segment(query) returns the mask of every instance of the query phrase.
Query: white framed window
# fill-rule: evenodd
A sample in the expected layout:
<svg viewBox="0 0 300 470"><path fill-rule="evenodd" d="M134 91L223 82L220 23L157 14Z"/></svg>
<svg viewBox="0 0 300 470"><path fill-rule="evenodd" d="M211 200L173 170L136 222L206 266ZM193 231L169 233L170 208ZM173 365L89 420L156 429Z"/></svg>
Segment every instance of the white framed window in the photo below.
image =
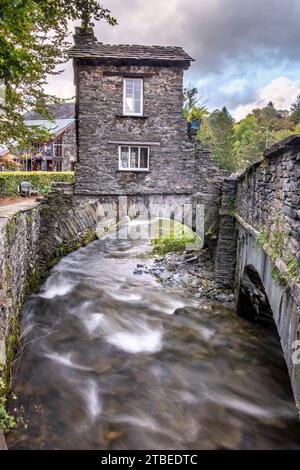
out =
<svg viewBox="0 0 300 470"><path fill-rule="evenodd" d="M123 78L123 115L143 116L143 79L135 79Z"/></svg>
<svg viewBox="0 0 300 470"><path fill-rule="evenodd" d="M119 170L124 171L149 171L149 147L141 146L119 146Z"/></svg>

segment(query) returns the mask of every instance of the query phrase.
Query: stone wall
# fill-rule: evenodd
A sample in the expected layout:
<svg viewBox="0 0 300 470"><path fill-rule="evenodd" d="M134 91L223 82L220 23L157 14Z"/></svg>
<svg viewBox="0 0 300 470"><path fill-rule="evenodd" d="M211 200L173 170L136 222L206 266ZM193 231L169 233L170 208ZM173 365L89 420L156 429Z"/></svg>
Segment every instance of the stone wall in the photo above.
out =
<svg viewBox="0 0 300 470"><path fill-rule="evenodd" d="M235 288L238 308L241 306L240 297L249 288L246 272L252 272L261 282L276 324L289 373L297 407L300 414L300 368L293 360L293 354L300 335L300 272L299 268L300 256L300 136L291 136L266 151L263 160L252 165L244 171L224 181L220 227L217 250L215 274L217 284L222 287ZM260 296L256 286L254 294L249 296L257 322L264 317L264 308L256 299ZM237 312L246 317L252 309Z"/></svg>
<svg viewBox="0 0 300 470"><path fill-rule="evenodd" d="M52 260L58 258L74 249L81 244L92 239L96 232L99 236L108 228L114 226L128 216L132 219L139 217L144 219L149 216L171 218L182 222L182 214L186 205L190 205L191 209L186 211L190 219L184 221L194 229L193 218L194 212L192 208L195 201L191 195L132 195L126 196L118 195L102 196L78 195L74 193L73 185L66 183L57 183L52 185L52 190L46 199L42 202L41 207L40 258L41 263L45 266Z"/></svg>
<svg viewBox="0 0 300 470"><path fill-rule="evenodd" d="M293 259L298 264L297 272L299 276L300 249L300 136L291 136L277 144L266 152L263 160L252 165L242 172L231 178L231 182L225 182L223 192L223 202L221 212L221 228L218 246L218 255L216 261L216 277L220 285L234 286L234 271L237 261L235 255L235 249L237 241L233 228L235 224L234 219L241 221L249 226L249 230L254 229L268 238L274 230L285 234L286 240L282 257ZM282 271L287 270L283 259L281 265ZM232 218L223 215L230 210ZM230 250L231 244L231 256L223 255ZM232 199L229 209L227 199ZM230 277L227 273L231 273Z"/></svg>
<svg viewBox="0 0 300 470"><path fill-rule="evenodd" d="M39 210L39 204L36 203L28 208L17 208L14 212L0 213L0 267L1 271L0 300L0 364L5 364L6 360L5 338L8 336L10 328L12 324L13 317L18 314L26 293L26 290L30 280L35 275L39 260L40 211Z"/></svg>
<svg viewBox="0 0 300 470"><path fill-rule="evenodd" d="M186 123L182 115L183 93L182 85L183 69L179 66L136 66L91 65L80 62L76 67L76 71L78 95L77 100L78 124L78 161L75 166L76 174L75 192L79 194L151 194L192 193L194 181L194 154L187 141ZM150 145L150 172L118 172L118 145L115 141L150 142L157 144ZM144 117L123 116L123 75L130 74L144 74ZM107 76L107 72L120 74L115 76Z"/></svg>
<svg viewBox="0 0 300 470"><path fill-rule="evenodd" d="M204 205L205 229L208 238L217 234L218 227L222 185L224 178L227 173L219 169L217 163L212 160L210 152L202 148L200 144L191 141L186 143L186 152L193 155L193 191L191 195L188 191L179 195L171 189L170 193L164 191L160 194L144 194L142 185L137 193L129 194L118 193L109 195L85 194L77 194L72 185L65 183L53 184L51 192L42 204L41 214L43 222L41 229L41 259L46 260L51 259L54 255L55 250L62 246L71 248L95 230L98 224L113 223L113 218L118 217L120 200L126 200L129 218L140 216L145 208L153 215L169 218L170 216L182 222L180 215L185 204L193 205L193 218L191 227L195 229L195 204Z"/></svg>
<svg viewBox="0 0 300 470"><path fill-rule="evenodd" d="M264 160L260 163L252 166L240 176L238 181L237 202L236 212L247 223L259 231L263 230L267 223L281 214L282 222L282 228L289 236L289 240L286 249L287 253L294 255L300 264L300 149L297 137L293 136L286 139L266 152Z"/></svg>
<svg viewBox="0 0 300 470"><path fill-rule="evenodd" d="M206 240L210 239L214 239L218 236L220 218L219 213L221 207L222 191L224 179L228 176L228 172L220 169L218 163L212 159L210 151L202 147L200 143L196 143L195 156L194 185L193 200L195 204L203 204L204 208L205 226Z"/></svg>
<svg viewBox="0 0 300 470"><path fill-rule="evenodd" d="M64 133L63 136L63 140L62 142L64 146L64 155L62 163L62 171L72 171L73 169L72 163L74 163L76 159L76 143L75 128L75 124L74 124L68 128Z"/></svg>
<svg viewBox="0 0 300 470"><path fill-rule="evenodd" d="M20 207L16 206L15 210L5 212L1 209L0 218L0 328L0 371L6 374L13 356L14 348L17 336L18 324L18 318L30 284L36 274L39 260L38 247L39 249L40 219L39 204L35 203L28 206L24 204ZM0 429L0 450L6 449L4 435Z"/></svg>
<svg viewBox="0 0 300 470"><path fill-rule="evenodd" d="M300 365L296 363L293 359L294 352L296 351L300 333L300 284L298 284L291 279L284 283L278 281L274 274L274 266L280 269L280 260L274 263L272 259L258 241L258 232L245 225L239 223L237 256L238 260L236 276L236 290L238 305L241 290L244 286L244 281L243 277L248 267L258 274L264 288L278 332L284 356L287 366L296 403L297 408L300 416ZM256 285L251 300L257 315L256 321L261 321L264 314L264 307L259 305L255 296L259 292ZM248 312L237 312L245 317ZM247 282L246 287L249 286Z"/></svg>
<svg viewBox="0 0 300 470"><path fill-rule="evenodd" d="M218 241L216 254L215 277L215 282L218 287L229 288L233 288L235 277L237 254L236 256L237 232L236 221L234 212L236 203L237 183L237 179L233 176L224 181L222 191L222 200L219 214L220 216Z"/></svg>

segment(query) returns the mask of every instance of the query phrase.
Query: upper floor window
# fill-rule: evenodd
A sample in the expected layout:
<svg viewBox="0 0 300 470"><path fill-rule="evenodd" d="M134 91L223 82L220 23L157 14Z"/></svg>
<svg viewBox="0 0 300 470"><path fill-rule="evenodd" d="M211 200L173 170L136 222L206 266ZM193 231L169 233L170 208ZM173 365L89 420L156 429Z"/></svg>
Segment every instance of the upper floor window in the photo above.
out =
<svg viewBox="0 0 300 470"><path fill-rule="evenodd" d="M134 79L124 78L123 85L123 115L134 115L139 116L143 114L143 79Z"/></svg>

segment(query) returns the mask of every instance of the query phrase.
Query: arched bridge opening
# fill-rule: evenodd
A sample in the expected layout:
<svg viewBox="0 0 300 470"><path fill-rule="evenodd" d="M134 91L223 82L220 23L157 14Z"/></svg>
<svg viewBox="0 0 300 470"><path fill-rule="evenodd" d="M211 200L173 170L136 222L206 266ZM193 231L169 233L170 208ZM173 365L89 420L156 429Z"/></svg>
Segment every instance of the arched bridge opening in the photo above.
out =
<svg viewBox="0 0 300 470"><path fill-rule="evenodd" d="M255 322L272 329L276 330L276 326L273 315L272 309L261 278L259 274L253 265L247 265L244 269L244 271L240 281L237 302L237 311L238 315L250 321Z"/></svg>

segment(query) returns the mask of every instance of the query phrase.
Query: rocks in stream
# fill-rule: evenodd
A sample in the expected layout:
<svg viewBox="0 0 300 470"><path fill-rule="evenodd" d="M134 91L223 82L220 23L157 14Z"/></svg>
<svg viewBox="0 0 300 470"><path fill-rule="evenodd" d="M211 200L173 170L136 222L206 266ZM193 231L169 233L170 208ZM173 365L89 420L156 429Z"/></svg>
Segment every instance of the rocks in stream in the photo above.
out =
<svg viewBox="0 0 300 470"><path fill-rule="evenodd" d="M161 281L165 281L171 279L172 277L172 273L167 271L163 271L160 275L159 277Z"/></svg>
<svg viewBox="0 0 300 470"><path fill-rule="evenodd" d="M143 269L136 268L133 273L136 275L142 275L143 273Z"/></svg>
<svg viewBox="0 0 300 470"><path fill-rule="evenodd" d="M168 287L181 289L185 289L198 300L203 298L221 302L227 306L233 306L234 302L233 292L217 289L214 284L214 268L212 260L212 255L208 249L204 249L199 252L169 253L163 256L157 256L153 258L149 264L145 265L141 264L137 264L133 274L137 275L148 274L156 277L157 281Z"/></svg>

